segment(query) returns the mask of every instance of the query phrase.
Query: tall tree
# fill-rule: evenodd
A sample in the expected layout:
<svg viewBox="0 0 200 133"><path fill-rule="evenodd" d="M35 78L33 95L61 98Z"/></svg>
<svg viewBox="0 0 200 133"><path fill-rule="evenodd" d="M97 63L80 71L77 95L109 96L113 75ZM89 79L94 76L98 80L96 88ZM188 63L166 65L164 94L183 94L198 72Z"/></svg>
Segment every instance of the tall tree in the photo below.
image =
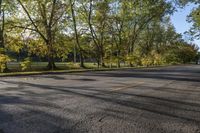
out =
<svg viewBox="0 0 200 133"><path fill-rule="evenodd" d="M4 1L0 0L0 19L1 23L0 30L0 47L4 47L4 34L3 36L4 32L4 27L5 23L4 18L5 18L4 15L4 9L2 5L2 2Z"/></svg>
<svg viewBox="0 0 200 133"><path fill-rule="evenodd" d="M28 25L19 26L19 27L36 32L43 40L45 43L47 47L48 67L48 69L54 69L56 68L55 63L55 46L54 48L55 40L55 33L57 32L59 23L65 11L65 5L61 0L57 0L49 1L51 0L44 1L38 0L26 2L28 1L25 1L17 0L20 5L24 11L27 16L30 23L28 23ZM25 6L30 6L32 5L36 8L30 7L29 9ZM31 10L32 8L32 11L28 11Z"/></svg>
<svg viewBox="0 0 200 133"><path fill-rule="evenodd" d="M94 44L96 48L96 54L98 65L98 66L100 65L104 67L105 65L104 59L105 55L105 46L106 36L108 28L108 23L107 25L109 10L110 12L109 0L101 1L87 0L89 1L82 1L82 7L85 14L86 18L85 20L88 25L89 31L92 38Z"/></svg>
<svg viewBox="0 0 200 133"><path fill-rule="evenodd" d="M4 69L0 71L7 72L9 71L7 65L7 61L6 61L8 57L4 54L6 54L5 43L5 32L4 34L5 30L5 8L3 4L5 2L2 0L0 0L0 54L3 54L6 60L5 59L3 66L4 64Z"/></svg>
<svg viewBox="0 0 200 133"><path fill-rule="evenodd" d="M70 0L70 5L71 13L73 21L74 33L75 33L76 43L79 49L80 55L80 65L81 67L85 67L84 64L83 49L82 51L81 45L79 39L79 37L77 29L76 15L74 10L75 6L75 4L76 0Z"/></svg>

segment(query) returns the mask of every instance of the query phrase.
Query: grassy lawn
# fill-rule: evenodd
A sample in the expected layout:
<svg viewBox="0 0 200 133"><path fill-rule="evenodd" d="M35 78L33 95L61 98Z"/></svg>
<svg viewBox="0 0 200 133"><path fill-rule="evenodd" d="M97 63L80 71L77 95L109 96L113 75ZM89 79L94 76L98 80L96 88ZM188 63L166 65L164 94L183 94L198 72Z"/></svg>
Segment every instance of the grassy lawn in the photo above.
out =
<svg viewBox="0 0 200 133"><path fill-rule="evenodd" d="M56 62L56 64L57 70L52 70L54 71L48 70L47 69L47 62L33 62L31 63L31 67L24 71L21 70L21 67L19 62L11 62L7 64L8 68L10 72L6 73L0 73L0 76L5 75L12 75L34 74L56 72L68 72L79 71L96 70L106 70L110 69L110 64L106 64L107 67L105 68L98 68L98 67L97 63L88 63L90 62L85 63L85 67L87 68L81 68L79 63L67 62ZM112 65L112 69L118 68L117 67L117 65L113 63ZM121 67L129 67L124 64L121 64Z"/></svg>
<svg viewBox="0 0 200 133"><path fill-rule="evenodd" d="M107 67L105 68L98 68L97 63L85 63L85 67L87 68L81 68L79 63L67 62L56 62L56 65L57 69L55 70L47 70L47 62L32 62L30 68L24 71L21 70L20 63L18 62L11 62L7 64L10 72L6 73L0 73L0 76L8 76L25 75L34 75L38 74L61 73L79 72L90 71L94 70L97 71L114 70L126 68L130 68L129 66L123 63L122 65L121 63L121 68L117 68L117 65L113 63L112 66L112 68L110 68L110 64L106 64ZM138 66L136 67L130 67L133 68L148 68L145 66ZM148 66L151 67L157 67L168 66L166 65L160 65L156 66Z"/></svg>
<svg viewBox="0 0 200 133"><path fill-rule="evenodd" d="M62 62L57 62L56 65L58 69L56 70L47 70L46 68L48 63L46 62L32 62L31 65L30 69L25 70L27 71L22 71L19 62L12 62L7 64L10 71L11 72L5 73L0 73L0 76L7 76L24 75L30 75L41 74L56 73L60 73L67 72L65 73L76 72L81 72L85 71L98 70L102 71L107 70L114 70L118 67L117 66L116 64L112 64L112 68L109 67L111 65L107 64L108 67L105 68L98 68L98 67L96 63L85 63L86 68L81 68L79 63L75 63L69 62L68 63ZM121 67L128 67L123 64L122 63Z"/></svg>
<svg viewBox="0 0 200 133"><path fill-rule="evenodd" d="M74 63L70 62L66 63L64 62L60 62L58 63L57 61L56 65L59 70L63 70L76 69L80 69L80 67L79 63ZM25 70L28 71L42 71L46 70L47 64L49 63L45 62L32 62L31 65L30 69ZM21 71L20 63L18 62L10 62L12 63L8 63L8 69L14 72L15 71L19 72L20 71ZM88 68L97 68L97 65L93 63L85 63L85 66Z"/></svg>
<svg viewBox="0 0 200 133"><path fill-rule="evenodd" d="M59 70L67 70L76 69L80 69L80 65L79 63L67 62L68 63L64 62L56 62L56 66L58 69ZM46 70L47 64L49 63L45 62L32 62L31 65L30 69L25 70L28 71L42 71ZM8 69L12 71L13 72L17 72L15 71L20 72L21 70L20 63L18 62L12 62L7 64L8 65ZM85 67L88 69L94 69L98 68L97 63L87 63L89 62L85 63ZM112 66L112 68L116 68L117 66L117 65L113 63ZM121 63L121 67L127 67L126 65L122 64ZM110 64L106 64L106 65L109 69L110 65Z"/></svg>

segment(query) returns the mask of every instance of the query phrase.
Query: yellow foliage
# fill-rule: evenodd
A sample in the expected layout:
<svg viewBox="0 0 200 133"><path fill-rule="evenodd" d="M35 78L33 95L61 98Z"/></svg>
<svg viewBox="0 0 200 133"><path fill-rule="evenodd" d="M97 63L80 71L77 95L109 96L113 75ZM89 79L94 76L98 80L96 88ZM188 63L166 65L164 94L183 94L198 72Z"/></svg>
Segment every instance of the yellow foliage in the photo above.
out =
<svg viewBox="0 0 200 133"><path fill-rule="evenodd" d="M154 62L152 57L151 56L147 56L143 58L142 57L141 62L143 66L148 66L153 65L153 61Z"/></svg>
<svg viewBox="0 0 200 133"><path fill-rule="evenodd" d="M165 63L165 61L162 57L162 55L157 53L158 52L152 51L149 55L142 58L141 61L142 65L146 66L157 65L161 65Z"/></svg>
<svg viewBox="0 0 200 133"><path fill-rule="evenodd" d="M132 55L130 55L126 57L126 61L128 61L128 62L136 65L140 64L140 57L136 54Z"/></svg>
<svg viewBox="0 0 200 133"><path fill-rule="evenodd" d="M10 61L10 59L7 55L1 54L0 55L0 72L3 72L4 71L6 67L6 63Z"/></svg>
<svg viewBox="0 0 200 133"><path fill-rule="evenodd" d="M27 58L22 62L20 64L22 71L24 71L31 68L31 62L30 58Z"/></svg>

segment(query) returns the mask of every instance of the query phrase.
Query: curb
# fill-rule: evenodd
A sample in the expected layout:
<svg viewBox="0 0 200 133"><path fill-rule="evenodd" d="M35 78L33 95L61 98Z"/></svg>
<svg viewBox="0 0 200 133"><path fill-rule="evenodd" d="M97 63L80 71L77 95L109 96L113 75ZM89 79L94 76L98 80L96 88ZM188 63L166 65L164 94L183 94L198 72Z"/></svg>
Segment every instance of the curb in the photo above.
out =
<svg viewBox="0 0 200 133"><path fill-rule="evenodd" d="M54 70L56 71L43 71L39 72L41 71L35 72L22 72L6 73L0 74L0 78L3 77L15 77L26 76L41 75L57 74L61 74L72 73L89 72L98 71L111 71L120 70L129 69L133 69L133 67L131 68L111 68L95 69L83 69L67 70L60 70L62 71L56 70L58 71Z"/></svg>
<svg viewBox="0 0 200 133"><path fill-rule="evenodd" d="M7 73L3 73L1 74L0 72L0 78L3 77L16 77L25 76L40 75L58 74L76 73L85 72L101 71L114 71L118 70L133 69L138 69L159 68L173 66L181 66L179 65L162 65L158 66L153 66L145 67L147 66L135 67L130 67L114 68L101 68L97 69L99 68L95 69L78 69L66 70L62 70L48 71L44 71L22 72Z"/></svg>

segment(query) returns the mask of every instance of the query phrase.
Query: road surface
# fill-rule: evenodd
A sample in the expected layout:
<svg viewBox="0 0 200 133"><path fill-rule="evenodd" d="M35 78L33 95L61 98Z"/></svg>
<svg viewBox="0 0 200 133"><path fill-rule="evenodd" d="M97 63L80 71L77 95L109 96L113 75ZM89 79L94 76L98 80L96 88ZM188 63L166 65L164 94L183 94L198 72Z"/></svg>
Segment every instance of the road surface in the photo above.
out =
<svg viewBox="0 0 200 133"><path fill-rule="evenodd" d="M173 66L156 68L142 69L129 69L114 71L88 72L69 74L46 75L0 78L0 133L200 133L200 65L186 65L184 66Z"/></svg>

